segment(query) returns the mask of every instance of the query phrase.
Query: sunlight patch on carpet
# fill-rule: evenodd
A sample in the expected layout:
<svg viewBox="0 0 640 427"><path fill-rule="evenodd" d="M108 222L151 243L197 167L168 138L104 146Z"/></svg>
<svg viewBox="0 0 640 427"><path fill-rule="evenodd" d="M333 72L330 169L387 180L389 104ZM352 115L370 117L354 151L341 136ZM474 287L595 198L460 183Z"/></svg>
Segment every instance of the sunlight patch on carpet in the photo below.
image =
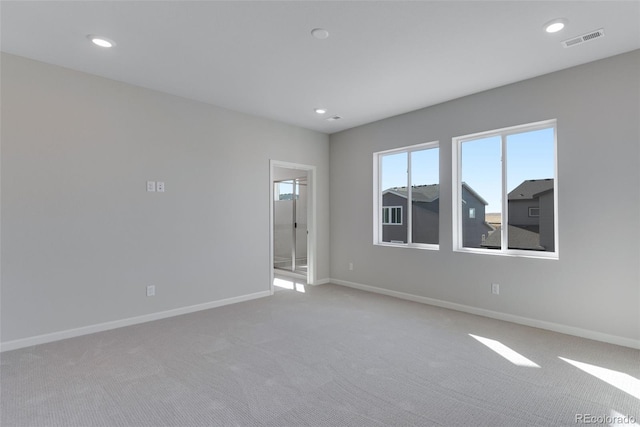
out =
<svg viewBox="0 0 640 427"><path fill-rule="evenodd" d="M495 340L470 334L468 335L472 337L515 365L525 367L540 368L540 366L507 346L496 340Z"/></svg>
<svg viewBox="0 0 640 427"><path fill-rule="evenodd" d="M640 380L625 373L582 362L577 361L562 357L558 357L562 360L576 367L585 372L590 374L607 383L629 394L637 399L640 399Z"/></svg>

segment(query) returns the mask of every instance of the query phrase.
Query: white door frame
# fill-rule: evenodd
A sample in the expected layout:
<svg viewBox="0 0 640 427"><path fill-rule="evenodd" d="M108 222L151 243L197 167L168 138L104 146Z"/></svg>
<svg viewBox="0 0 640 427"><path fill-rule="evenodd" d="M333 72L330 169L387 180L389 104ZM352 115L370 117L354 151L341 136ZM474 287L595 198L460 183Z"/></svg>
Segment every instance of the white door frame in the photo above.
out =
<svg viewBox="0 0 640 427"><path fill-rule="evenodd" d="M307 284L311 285L315 284L317 279L316 274L316 195L316 166L281 161L270 159L269 190L269 221L270 227L269 231L270 241L269 256L270 254L270 266L269 285L271 293L274 294L274 287L273 283L274 277L274 179L274 172L275 168L279 168L294 169L306 171L307 175L307 228L308 232L307 239L307 261L308 265L307 278Z"/></svg>

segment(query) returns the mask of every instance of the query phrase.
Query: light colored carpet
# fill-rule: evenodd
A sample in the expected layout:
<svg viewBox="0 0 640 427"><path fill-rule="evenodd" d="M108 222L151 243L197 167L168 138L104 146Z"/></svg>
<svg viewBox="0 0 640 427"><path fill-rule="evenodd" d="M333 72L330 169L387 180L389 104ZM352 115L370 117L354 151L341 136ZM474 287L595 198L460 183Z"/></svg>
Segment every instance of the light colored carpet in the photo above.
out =
<svg viewBox="0 0 640 427"><path fill-rule="evenodd" d="M576 415L584 414L614 422L627 415L640 425L640 351L587 340L332 285L305 288L304 293L293 290L276 291L275 296L163 320L9 352L1 354L1 426L397 426L576 426ZM507 346L540 367L516 365L469 334ZM605 381L592 373L610 376Z"/></svg>

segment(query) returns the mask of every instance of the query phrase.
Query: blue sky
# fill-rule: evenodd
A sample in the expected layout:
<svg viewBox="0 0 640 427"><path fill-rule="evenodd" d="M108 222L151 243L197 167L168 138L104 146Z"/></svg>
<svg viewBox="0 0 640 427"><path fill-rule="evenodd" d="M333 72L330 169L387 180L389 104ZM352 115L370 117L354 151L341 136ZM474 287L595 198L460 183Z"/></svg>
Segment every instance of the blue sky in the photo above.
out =
<svg viewBox="0 0 640 427"><path fill-rule="evenodd" d="M425 150L415 151L411 153L412 169L412 185L434 184L439 182L439 147ZM407 168L407 153L399 153L397 154L387 155L382 158L382 189L386 189L390 187L401 187L407 185L407 178L406 174Z"/></svg>
<svg viewBox="0 0 640 427"><path fill-rule="evenodd" d="M507 187L509 192L524 180L554 178L554 141L553 128L538 130L507 136ZM501 212L501 142L500 135L466 142L462 144L462 179L488 202L487 212ZM439 182L439 148L412 152L412 185L433 184ZM383 156L382 161L382 188L406 186L407 152Z"/></svg>

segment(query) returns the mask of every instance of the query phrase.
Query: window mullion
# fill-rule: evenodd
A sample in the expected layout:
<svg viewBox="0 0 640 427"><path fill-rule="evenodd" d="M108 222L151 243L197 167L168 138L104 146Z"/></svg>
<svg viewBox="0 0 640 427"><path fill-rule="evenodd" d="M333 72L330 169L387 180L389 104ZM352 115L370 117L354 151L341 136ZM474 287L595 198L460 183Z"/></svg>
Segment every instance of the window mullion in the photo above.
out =
<svg viewBox="0 0 640 427"><path fill-rule="evenodd" d="M507 176L507 135L501 135L501 165L502 169L501 173L502 177L501 200L502 206L501 223L502 227L501 228L502 232L501 237L502 240L501 245L501 251L506 253L508 250L508 208Z"/></svg>
<svg viewBox="0 0 640 427"><path fill-rule="evenodd" d="M463 233L462 226L463 222L462 205L462 141L457 141L455 149L456 149L455 156L455 163L454 170L456 174L455 189L457 198L455 196L453 211L456 215L456 223L455 227L456 239L456 247L463 247Z"/></svg>
<svg viewBox="0 0 640 427"><path fill-rule="evenodd" d="M376 196L378 201L377 204L378 212L382 211L382 217L380 221L377 221L378 234L376 242L382 241L383 237L383 225L385 222L385 209L383 205L382 184L382 177L384 172L382 166L382 156L377 156L377 164L378 176L377 185L378 187ZM380 210L380 207L383 207L382 210Z"/></svg>
<svg viewBox="0 0 640 427"><path fill-rule="evenodd" d="M412 244L412 197L411 171L411 151L407 151L407 208L407 243Z"/></svg>

